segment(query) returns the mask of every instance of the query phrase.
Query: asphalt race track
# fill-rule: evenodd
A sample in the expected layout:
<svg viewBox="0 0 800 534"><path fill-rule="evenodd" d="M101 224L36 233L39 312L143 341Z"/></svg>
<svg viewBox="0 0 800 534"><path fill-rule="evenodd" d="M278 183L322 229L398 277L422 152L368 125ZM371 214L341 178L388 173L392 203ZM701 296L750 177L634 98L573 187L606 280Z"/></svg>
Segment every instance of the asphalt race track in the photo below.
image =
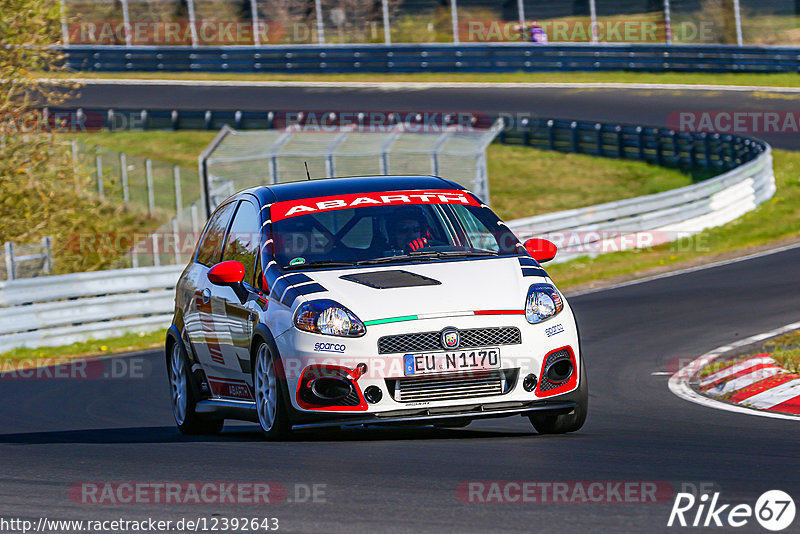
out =
<svg viewBox="0 0 800 534"><path fill-rule="evenodd" d="M763 91L748 92L711 90L599 89L516 87L466 88L462 87L418 88L405 89L401 87L332 87L328 86L280 87L197 85L163 86L138 84L134 82L125 85L93 83L81 88L81 96L67 105L91 107L170 109L282 111L411 111L497 113L525 113L549 118L590 120L676 127L676 112L780 112L797 111L796 103L800 95ZM800 133L792 130L786 133L750 132L754 137L763 138L777 148L800 149Z"/></svg>
<svg viewBox="0 0 800 534"><path fill-rule="evenodd" d="M255 425L231 423L219 438L184 438L174 428L168 396L163 355L157 352L114 359L120 365L132 360L142 365L142 378L82 380L2 380L1 398L6 409L0 412L0 494L5 516L77 518L172 518L206 516L278 517L286 532L442 532L446 531L581 532L665 532L673 495L658 504L538 503L495 504L462 502L455 491L461 482L474 481L655 481L679 491L683 484L711 484L725 502L754 504L759 494L773 488L800 495L796 465L800 428L796 422L735 414L687 403L668 392L666 376L651 375L674 367L676 358L692 358L717 346L797 320L800 248L677 276L571 298L581 327L591 389L590 416L583 430L570 436L538 436L523 418L480 421L463 430L427 429L332 430L318 435L300 434L290 443L263 442ZM85 481L275 481L286 487L292 500L296 484L325 484L324 503L292 502L257 507L245 505L88 505L71 501L70 487ZM756 531L755 521L738 531Z"/></svg>
<svg viewBox="0 0 800 534"><path fill-rule="evenodd" d="M0 379L0 480L0 495L5 517L97 519L169 519L207 517L278 517L285 532L646 532L686 530L666 527L675 491L703 485L721 493L720 502L751 504L766 490L779 489L800 497L797 466L800 425L791 421L729 413L686 402L669 393L665 372L676 370L679 359L690 359L723 344L797 321L800 286L800 247L744 261L571 298L582 333L591 393L589 418L580 433L561 436L538 436L525 418L478 421L463 430L424 428L326 431L318 434L298 433L292 442L265 443L254 425L232 422L218 438L185 438L176 431L169 402L164 357L159 351L106 360L104 369L120 369L125 378L69 379ZM698 110L792 110L795 96L699 91L532 89L528 88L379 90L375 89L211 87L98 86L89 84L71 105L197 109L310 110L377 110L528 112L550 117L665 125L671 112ZM257 506L243 505L84 504L73 490L83 482L133 482L276 482L288 489L288 502ZM672 489L658 503L478 503L459 500L456 488L469 481L603 482L658 482ZM776 147L800 149L800 135L761 135ZM302 502L306 486L324 484L317 502ZM740 531L764 531L753 521Z"/></svg>

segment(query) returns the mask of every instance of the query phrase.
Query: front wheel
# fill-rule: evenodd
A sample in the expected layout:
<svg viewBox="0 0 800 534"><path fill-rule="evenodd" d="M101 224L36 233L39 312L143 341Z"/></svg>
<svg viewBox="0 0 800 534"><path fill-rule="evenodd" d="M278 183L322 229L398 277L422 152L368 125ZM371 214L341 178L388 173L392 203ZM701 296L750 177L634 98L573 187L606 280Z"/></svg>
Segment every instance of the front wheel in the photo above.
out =
<svg viewBox="0 0 800 534"><path fill-rule="evenodd" d="M288 433L288 419L285 406L283 404L277 370L277 363L266 343L262 342L257 347L253 376L257 412L259 423L264 434L268 439L277 440L285 437Z"/></svg>
<svg viewBox="0 0 800 534"><path fill-rule="evenodd" d="M583 363L583 359L581 359L580 370L580 384L575 401L576 400L577 405L573 411L569 413L560 415L530 415L529 418L531 423L538 433L543 434L559 434L577 431L582 427L586 419L588 411L588 387L585 369Z"/></svg>
<svg viewBox="0 0 800 534"><path fill-rule="evenodd" d="M196 400L191 386L187 362L179 343L175 342L172 346L168 369L173 413L179 431L183 434L189 435L216 434L222 430L224 423L224 419L213 419L205 417L195 412Z"/></svg>

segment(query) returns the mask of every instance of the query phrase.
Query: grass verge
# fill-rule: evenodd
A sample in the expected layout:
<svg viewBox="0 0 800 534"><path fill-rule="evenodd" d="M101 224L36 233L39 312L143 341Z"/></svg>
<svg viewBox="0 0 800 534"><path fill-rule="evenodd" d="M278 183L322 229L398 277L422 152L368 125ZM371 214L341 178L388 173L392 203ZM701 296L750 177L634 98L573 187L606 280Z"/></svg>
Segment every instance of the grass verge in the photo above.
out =
<svg viewBox="0 0 800 534"><path fill-rule="evenodd" d="M158 348L163 347L165 336L164 331L159 330L154 332L144 333L131 333L113 338L98 340L90 340L57 347L19 348L0 354L0 371L11 371L46 365L56 365L78 358L99 356Z"/></svg>
<svg viewBox="0 0 800 534"><path fill-rule="evenodd" d="M699 376L704 377L731 366L753 355L768 353L780 367L792 373L800 374L800 330L770 339L764 343L759 350L755 350L736 357L715 362L705 367L700 371Z"/></svg>
<svg viewBox="0 0 800 534"><path fill-rule="evenodd" d="M746 250L800 240L800 152L773 150L777 190L774 197L738 219L725 225L704 231L692 237L648 249L636 250L602 255L595 258L585 258L547 267L548 272L561 288L583 289L591 287L599 281L619 282L692 265L740 255Z"/></svg>
<svg viewBox="0 0 800 534"><path fill-rule="evenodd" d="M155 79L217 81L281 81L304 82L395 82L438 83L447 82L480 83L615 83L705 85L733 85L760 86L767 90L771 87L800 87L800 73L679 73L675 72L655 73L612 71L608 72L553 72L467 73L356 73L352 74L336 73L314 74L252 73L149 72L126 72L122 73L102 72L41 73L43 77L94 79Z"/></svg>

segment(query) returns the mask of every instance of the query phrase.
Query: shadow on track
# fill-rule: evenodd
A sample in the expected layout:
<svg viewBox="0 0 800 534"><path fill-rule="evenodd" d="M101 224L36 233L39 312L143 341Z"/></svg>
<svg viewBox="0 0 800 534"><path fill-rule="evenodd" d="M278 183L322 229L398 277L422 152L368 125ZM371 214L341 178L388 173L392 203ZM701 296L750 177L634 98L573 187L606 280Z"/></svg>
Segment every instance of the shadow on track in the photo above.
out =
<svg viewBox="0 0 800 534"><path fill-rule="evenodd" d="M235 442L264 442L263 435L256 429L236 425L216 436L182 436L173 426L115 428L23 433L0 434L0 444L135 444L158 443ZM454 440L520 438L538 436L533 432L493 431L426 427L389 427L385 428L303 431L294 432L286 442L358 442L381 441L436 440L449 439Z"/></svg>

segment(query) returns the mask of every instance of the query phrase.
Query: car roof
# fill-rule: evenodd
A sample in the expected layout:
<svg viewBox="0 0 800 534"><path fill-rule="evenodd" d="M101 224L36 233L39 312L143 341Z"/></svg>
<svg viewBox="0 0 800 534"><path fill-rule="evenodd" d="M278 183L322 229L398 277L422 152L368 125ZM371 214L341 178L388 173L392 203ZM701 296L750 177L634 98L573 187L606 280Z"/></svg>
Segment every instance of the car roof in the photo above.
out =
<svg viewBox="0 0 800 534"><path fill-rule="evenodd" d="M278 184L253 188L242 192L251 194L257 197L263 205L282 201L331 196L342 194L369 193L375 192L438 189L448 189L463 190L464 188L454 182L434 176L389 176L379 175L318 179Z"/></svg>

